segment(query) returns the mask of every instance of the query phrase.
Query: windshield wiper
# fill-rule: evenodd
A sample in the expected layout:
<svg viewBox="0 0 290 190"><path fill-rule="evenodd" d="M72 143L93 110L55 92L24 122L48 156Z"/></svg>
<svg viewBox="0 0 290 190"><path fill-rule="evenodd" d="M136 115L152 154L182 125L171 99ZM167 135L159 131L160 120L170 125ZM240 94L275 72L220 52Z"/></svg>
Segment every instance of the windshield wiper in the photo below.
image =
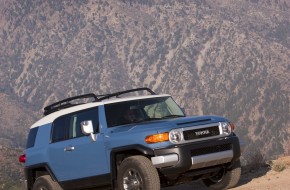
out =
<svg viewBox="0 0 290 190"><path fill-rule="evenodd" d="M168 116L163 116L162 119L169 118L175 118L180 117L184 117L184 115L166 115Z"/></svg>
<svg viewBox="0 0 290 190"><path fill-rule="evenodd" d="M143 121L149 121L156 120L160 120L168 118L173 118L182 117L186 117L183 115L166 115L168 116L164 116L159 118L151 118L143 119Z"/></svg>
<svg viewBox="0 0 290 190"><path fill-rule="evenodd" d="M145 118L147 119L143 119L143 121L148 121L159 120L163 118Z"/></svg>
<svg viewBox="0 0 290 190"><path fill-rule="evenodd" d="M159 120L163 118L147 118L145 119L141 119L130 121L125 122L118 124L121 125L134 124L141 123L146 121Z"/></svg>

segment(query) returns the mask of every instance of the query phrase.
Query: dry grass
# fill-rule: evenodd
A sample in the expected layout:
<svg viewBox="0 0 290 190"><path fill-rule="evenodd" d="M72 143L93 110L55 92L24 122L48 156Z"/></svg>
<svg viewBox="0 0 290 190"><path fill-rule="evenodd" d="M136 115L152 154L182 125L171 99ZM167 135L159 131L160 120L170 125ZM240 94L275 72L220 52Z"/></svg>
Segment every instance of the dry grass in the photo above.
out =
<svg viewBox="0 0 290 190"><path fill-rule="evenodd" d="M280 172L284 170L285 169L290 166L290 156L285 156L287 157L281 157L276 160L272 161L271 164L271 168L273 171Z"/></svg>
<svg viewBox="0 0 290 190"><path fill-rule="evenodd" d="M286 164L284 162L280 161L274 161L271 165L271 169L274 171L279 172L283 171L286 167Z"/></svg>

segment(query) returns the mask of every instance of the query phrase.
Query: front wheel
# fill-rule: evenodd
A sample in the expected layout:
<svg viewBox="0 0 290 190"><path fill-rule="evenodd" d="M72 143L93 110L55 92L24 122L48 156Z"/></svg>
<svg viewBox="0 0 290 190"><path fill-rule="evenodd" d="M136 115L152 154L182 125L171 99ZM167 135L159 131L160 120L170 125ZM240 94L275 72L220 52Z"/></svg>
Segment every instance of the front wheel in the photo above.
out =
<svg viewBox="0 0 290 190"><path fill-rule="evenodd" d="M203 180L204 184L210 189L215 190L221 190L231 188L237 185L241 175L241 169L240 160L238 160L233 163L232 167L228 169L226 168L221 169L219 172L212 176L208 178Z"/></svg>
<svg viewBox="0 0 290 190"><path fill-rule="evenodd" d="M48 175L43 175L45 176L38 177L33 185L33 189L31 190L62 190L62 189L59 185L59 184L52 180L52 178Z"/></svg>
<svg viewBox="0 0 290 190"><path fill-rule="evenodd" d="M160 190L160 182L158 173L155 167L154 167L149 159L143 156L133 156L127 158L123 160L118 171L117 182L118 186L118 190Z"/></svg>

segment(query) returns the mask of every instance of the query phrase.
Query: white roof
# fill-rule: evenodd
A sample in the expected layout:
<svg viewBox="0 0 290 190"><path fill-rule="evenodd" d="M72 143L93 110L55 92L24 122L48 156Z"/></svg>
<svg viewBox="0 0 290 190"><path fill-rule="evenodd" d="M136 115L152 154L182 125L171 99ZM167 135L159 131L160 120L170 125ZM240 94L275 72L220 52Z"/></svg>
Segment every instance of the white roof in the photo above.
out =
<svg viewBox="0 0 290 190"><path fill-rule="evenodd" d="M121 102L130 101L132 100L145 99L160 97L164 97L169 96L171 95L163 94L165 95L154 95L140 96L128 97L120 98L116 98L106 99L100 102L95 102L83 104L67 108L54 112L42 118L32 125L30 128L33 128L41 126L46 124L51 123L57 118L61 116L66 114L75 112L81 110L90 108L106 104Z"/></svg>

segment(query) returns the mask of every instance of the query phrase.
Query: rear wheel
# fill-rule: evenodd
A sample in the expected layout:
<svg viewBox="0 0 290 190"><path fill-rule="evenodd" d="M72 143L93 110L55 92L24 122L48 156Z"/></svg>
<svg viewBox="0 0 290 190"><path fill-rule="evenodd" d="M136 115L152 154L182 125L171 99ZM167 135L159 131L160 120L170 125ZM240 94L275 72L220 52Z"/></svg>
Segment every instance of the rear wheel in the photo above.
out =
<svg viewBox="0 0 290 190"><path fill-rule="evenodd" d="M231 188L237 185L241 175L241 167L239 159L238 161L234 162L232 167L228 169L226 168L224 168L214 175L208 178L203 180L204 184L209 187L209 189L215 190L219 190Z"/></svg>
<svg viewBox="0 0 290 190"><path fill-rule="evenodd" d="M133 156L127 158L122 162L118 171L117 181L118 185L118 190L160 190L160 182L158 173L155 167L154 167L149 159L143 156Z"/></svg>
<svg viewBox="0 0 290 190"><path fill-rule="evenodd" d="M62 190L62 189L59 185L59 184L52 180L52 178L48 175L43 175L45 176L38 177L35 182L33 186L33 190Z"/></svg>

